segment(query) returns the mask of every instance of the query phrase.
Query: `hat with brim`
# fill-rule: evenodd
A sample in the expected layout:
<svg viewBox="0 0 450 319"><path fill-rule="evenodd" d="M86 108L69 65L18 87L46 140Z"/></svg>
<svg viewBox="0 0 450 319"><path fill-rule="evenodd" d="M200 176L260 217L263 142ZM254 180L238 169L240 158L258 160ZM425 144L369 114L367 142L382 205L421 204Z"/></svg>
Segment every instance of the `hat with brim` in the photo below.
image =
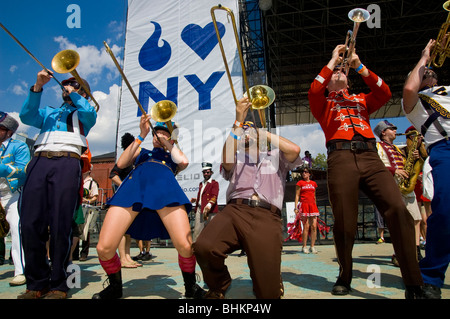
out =
<svg viewBox="0 0 450 319"><path fill-rule="evenodd" d="M202 171L208 170L212 170L212 164L207 162L202 162Z"/></svg>
<svg viewBox="0 0 450 319"><path fill-rule="evenodd" d="M18 121L16 120L11 116L4 112L0 112L0 126L1 126L6 128L14 133L17 129L19 125Z"/></svg>
<svg viewBox="0 0 450 319"><path fill-rule="evenodd" d="M381 138L381 134L387 129L391 129L396 130L397 128L395 125L386 120L379 122L374 129L374 134Z"/></svg>
<svg viewBox="0 0 450 319"><path fill-rule="evenodd" d="M160 130L162 130L170 134L171 133L166 123L164 122L157 122L154 127L154 129L155 131ZM172 126L175 128L173 125L175 123L172 123Z"/></svg>

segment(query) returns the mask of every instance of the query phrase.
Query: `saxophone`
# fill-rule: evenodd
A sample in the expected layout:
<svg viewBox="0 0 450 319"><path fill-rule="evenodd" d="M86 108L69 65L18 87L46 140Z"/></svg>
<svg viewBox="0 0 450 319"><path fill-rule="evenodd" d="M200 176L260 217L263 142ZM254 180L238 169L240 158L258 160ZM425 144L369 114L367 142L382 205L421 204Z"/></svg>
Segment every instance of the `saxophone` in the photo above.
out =
<svg viewBox="0 0 450 319"><path fill-rule="evenodd" d="M406 195L414 191L415 186L419 175L422 170L423 165L424 161L421 155L418 160L415 160L413 152L418 149L419 136L420 136L419 132L415 130L412 130L405 134L407 137L411 135L411 143L407 146L409 147L406 160L404 165L404 169L408 174L409 178L400 178L398 185L402 194Z"/></svg>

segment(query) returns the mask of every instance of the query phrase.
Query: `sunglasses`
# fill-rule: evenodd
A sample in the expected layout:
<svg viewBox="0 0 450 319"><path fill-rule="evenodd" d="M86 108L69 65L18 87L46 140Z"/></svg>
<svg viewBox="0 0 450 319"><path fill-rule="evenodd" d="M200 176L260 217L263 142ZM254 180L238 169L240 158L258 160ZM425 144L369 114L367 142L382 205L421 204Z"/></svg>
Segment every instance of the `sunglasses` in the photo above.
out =
<svg viewBox="0 0 450 319"><path fill-rule="evenodd" d="M71 86L75 89L78 90L80 88L80 84L78 82L74 81L68 81L63 84L67 86Z"/></svg>

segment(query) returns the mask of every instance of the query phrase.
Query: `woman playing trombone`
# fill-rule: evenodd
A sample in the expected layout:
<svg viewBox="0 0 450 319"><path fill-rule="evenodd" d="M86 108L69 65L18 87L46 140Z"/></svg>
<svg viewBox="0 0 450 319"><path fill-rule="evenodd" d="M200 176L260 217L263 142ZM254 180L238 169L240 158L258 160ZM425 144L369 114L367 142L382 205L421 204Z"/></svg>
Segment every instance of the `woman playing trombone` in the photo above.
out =
<svg viewBox="0 0 450 319"><path fill-rule="evenodd" d="M133 222L145 225L146 236L163 238L169 235L178 253L178 259L185 283L185 297L190 298L201 298L205 292L195 283L195 270L196 260L193 254L191 231L187 214L191 209L191 203L179 185L174 176L174 172L180 171L188 167L188 160L181 150L173 146L174 141L170 139L169 129L161 123L157 124L154 129L152 150L140 149L140 145L150 131L150 115L142 115L140 122L140 135L122 154L117 162L118 168L124 168L134 163L135 167L121 185L114 196L108 203L110 207L106 215L100 234L97 249L100 263L108 276L110 285L100 292L93 295L93 299L114 299L122 297L121 263L116 251L123 236Z"/></svg>

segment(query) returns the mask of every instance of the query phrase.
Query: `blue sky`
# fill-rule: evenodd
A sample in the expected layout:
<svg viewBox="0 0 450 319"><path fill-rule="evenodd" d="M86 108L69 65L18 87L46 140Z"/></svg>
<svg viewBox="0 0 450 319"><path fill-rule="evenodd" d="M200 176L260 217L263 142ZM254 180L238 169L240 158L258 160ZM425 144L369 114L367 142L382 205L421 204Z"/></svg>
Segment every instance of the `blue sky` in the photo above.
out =
<svg viewBox="0 0 450 319"><path fill-rule="evenodd" d="M100 105L97 123L88 136L89 143L93 156L115 151L117 112L121 81L119 74L111 59L104 50L103 41L107 42L121 62L125 38L125 27L127 0L48 0L40 1L22 0L20 1L2 1L2 8L0 12L0 22L38 59L51 70L51 61L54 55L64 49L75 49L80 55L81 61L77 69L80 76L88 80L95 97ZM41 68L4 30L0 28L0 109L14 115L18 114L30 88L35 82L37 73ZM304 125L286 128L286 136L299 144L303 152L308 149L314 157L319 153L325 153L324 137L319 125ZM61 102L61 91L56 81L51 81L46 85L41 104L58 107ZM71 4L78 4L80 28L70 28L67 21L73 21L74 11L68 9ZM400 132L404 132L411 124L403 117L388 119L398 127ZM38 133L37 129L21 124L18 131L26 133L32 138ZM68 74L54 74L59 82L71 76ZM398 143L404 142L404 138L398 137ZM373 120L372 127L376 125L379 120Z"/></svg>
<svg viewBox="0 0 450 319"><path fill-rule="evenodd" d="M20 1L2 1L2 8L0 12L0 22L43 64L51 71L51 60L55 54L64 49L74 49L80 54L81 60L77 70L80 76L88 80L101 109L98 115L98 122L88 137L94 156L115 150L115 132L120 81L120 76L110 57L105 52L103 42L105 40L121 60L125 38L126 0L50 0L40 1L22 0ZM15 113L19 112L29 89L35 82L37 73L42 69L4 30L0 28L0 110ZM61 90L57 82L52 80L45 87L41 105L59 106L61 102ZM73 22L75 11L68 9L71 4L79 5L80 28L70 28L66 21ZM33 137L39 131L21 124L19 131L28 133L29 137ZM55 74L56 78L61 81L71 76L70 74Z"/></svg>

